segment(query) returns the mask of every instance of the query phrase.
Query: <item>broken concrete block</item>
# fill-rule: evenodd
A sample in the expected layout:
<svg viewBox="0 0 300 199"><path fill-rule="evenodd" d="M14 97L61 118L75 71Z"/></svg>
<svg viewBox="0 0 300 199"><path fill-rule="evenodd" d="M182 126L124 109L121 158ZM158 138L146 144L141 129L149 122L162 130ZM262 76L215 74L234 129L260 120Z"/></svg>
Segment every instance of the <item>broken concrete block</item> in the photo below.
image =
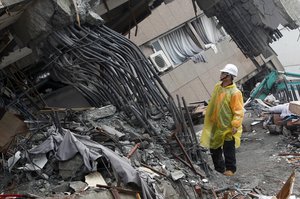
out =
<svg viewBox="0 0 300 199"><path fill-rule="evenodd" d="M114 137L118 137L116 138L120 139L125 136L125 134L118 131L114 128L110 127L106 125L101 125L96 129L102 130L110 135Z"/></svg>
<svg viewBox="0 0 300 199"><path fill-rule="evenodd" d="M157 188L158 188L157 190L161 193L162 193L164 198L173 199L179 199L180 197L180 196L176 191L172 185L169 181L163 181L159 184L157 184Z"/></svg>
<svg viewBox="0 0 300 199"><path fill-rule="evenodd" d="M114 115L116 111L116 107L112 105L108 105L108 106L103 107L92 110L86 111L85 115L87 120L93 121L103 118L108 117Z"/></svg>
<svg viewBox="0 0 300 199"><path fill-rule="evenodd" d="M85 183L81 181L72 181L74 182L70 182L70 188L72 188L75 192L79 192L84 191L87 187L88 185Z"/></svg>
<svg viewBox="0 0 300 199"><path fill-rule="evenodd" d="M151 141L152 139L150 135L145 133L145 134L142 135L142 139L145 139L147 141Z"/></svg>
<svg viewBox="0 0 300 199"><path fill-rule="evenodd" d="M167 170L171 171L171 172L175 170L175 168L171 161L172 160L164 160L166 161L162 161L162 163Z"/></svg>
<svg viewBox="0 0 300 199"><path fill-rule="evenodd" d="M141 142L140 148L143 149L145 149L149 148L150 145L148 141L145 141Z"/></svg>
<svg viewBox="0 0 300 199"><path fill-rule="evenodd" d="M78 154L73 158L67 161L59 162L59 173L61 177L65 180L72 177L73 178L77 176L77 173L83 165L83 160L81 156L81 155Z"/></svg>
<svg viewBox="0 0 300 199"><path fill-rule="evenodd" d="M90 10L89 9L88 14L86 17L86 23L93 25L99 25L104 23L104 20L96 13Z"/></svg>
<svg viewBox="0 0 300 199"><path fill-rule="evenodd" d="M67 182L63 182L63 183L52 188L52 192L57 193L63 193L69 191L69 186L71 185Z"/></svg>
<svg viewBox="0 0 300 199"><path fill-rule="evenodd" d="M155 172L149 168L141 166L141 167L138 168L139 171L144 172L145 172L151 176L151 178L157 177L161 176L159 175Z"/></svg>
<svg viewBox="0 0 300 199"><path fill-rule="evenodd" d="M181 170L177 170L171 173L172 180L173 179L175 182L177 180L185 177L185 175Z"/></svg>

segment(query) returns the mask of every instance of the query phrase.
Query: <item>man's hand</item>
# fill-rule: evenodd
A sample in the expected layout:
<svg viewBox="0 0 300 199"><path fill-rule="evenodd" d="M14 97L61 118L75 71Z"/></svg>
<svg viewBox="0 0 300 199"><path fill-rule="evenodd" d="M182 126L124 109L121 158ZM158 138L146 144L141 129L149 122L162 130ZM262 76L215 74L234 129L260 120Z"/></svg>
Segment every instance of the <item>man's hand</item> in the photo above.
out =
<svg viewBox="0 0 300 199"><path fill-rule="evenodd" d="M234 127L232 127L232 135L236 134L238 129Z"/></svg>

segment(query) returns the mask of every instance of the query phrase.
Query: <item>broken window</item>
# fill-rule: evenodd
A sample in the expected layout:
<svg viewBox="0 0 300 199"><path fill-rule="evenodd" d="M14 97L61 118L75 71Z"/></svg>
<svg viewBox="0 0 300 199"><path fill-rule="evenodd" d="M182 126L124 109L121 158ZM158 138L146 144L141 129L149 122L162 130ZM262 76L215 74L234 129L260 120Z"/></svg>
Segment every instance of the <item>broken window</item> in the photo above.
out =
<svg viewBox="0 0 300 199"><path fill-rule="evenodd" d="M192 25L195 30L205 44L209 44L211 43L215 44L221 41L226 35L225 31L221 28L218 28L217 25L216 20L215 22L214 18L209 18L205 16L207 15L203 15L190 23L192 24Z"/></svg>
<svg viewBox="0 0 300 199"><path fill-rule="evenodd" d="M189 27L185 26L161 38L161 42L162 42L166 50L172 61L175 65L181 64L189 58L190 58L204 50L200 47L199 43L192 33Z"/></svg>
<svg viewBox="0 0 300 199"><path fill-rule="evenodd" d="M216 48L214 45L222 40L226 35L225 31L217 26L216 20L212 18L208 18L204 15L202 15L190 22L188 22L184 25L178 28L151 42L152 47L155 52L161 52L158 54L164 54L166 61L170 61L171 65L164 68L166 69L172 66L177 66L185 62L190 59L196 63L201 62L206 62L205 58L202 53L206 48L213 47L214 51L217 52ZM154 63L155 67L159 63Z"/></svg>

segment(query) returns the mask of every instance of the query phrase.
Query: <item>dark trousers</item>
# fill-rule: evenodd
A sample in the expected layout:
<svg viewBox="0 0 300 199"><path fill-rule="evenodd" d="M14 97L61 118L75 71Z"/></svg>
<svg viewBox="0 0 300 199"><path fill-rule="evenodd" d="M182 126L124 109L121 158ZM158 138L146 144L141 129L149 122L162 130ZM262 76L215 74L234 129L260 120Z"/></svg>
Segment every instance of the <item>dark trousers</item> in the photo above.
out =
<svg viewBox="0 0 300 199"><path fill-rule="evenodd" d="M225 170L230 170L233 172L237 171L236 170L236 166L235 147L235 141L233 140L231 141L224 141L223 149L222 147L221 147L217 149L210 149L211 154L214 166L216 171L221 172L219 173L224 173ZM224 159L223 157L224 154ZM225 157L225 162L224 160Z"/></svg>

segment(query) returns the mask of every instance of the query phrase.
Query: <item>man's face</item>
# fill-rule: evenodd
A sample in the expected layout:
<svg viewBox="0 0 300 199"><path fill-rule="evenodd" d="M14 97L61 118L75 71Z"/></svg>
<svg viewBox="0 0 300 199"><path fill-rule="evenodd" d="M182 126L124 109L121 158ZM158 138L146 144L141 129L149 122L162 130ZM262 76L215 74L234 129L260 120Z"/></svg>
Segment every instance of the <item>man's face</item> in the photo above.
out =
<svg viewBox="0 0 300 199"><path fill-rule="evenodd" d="M229 74L225 72L221 72L220 77L220 81L222 81L229 77Z"/></svg>

